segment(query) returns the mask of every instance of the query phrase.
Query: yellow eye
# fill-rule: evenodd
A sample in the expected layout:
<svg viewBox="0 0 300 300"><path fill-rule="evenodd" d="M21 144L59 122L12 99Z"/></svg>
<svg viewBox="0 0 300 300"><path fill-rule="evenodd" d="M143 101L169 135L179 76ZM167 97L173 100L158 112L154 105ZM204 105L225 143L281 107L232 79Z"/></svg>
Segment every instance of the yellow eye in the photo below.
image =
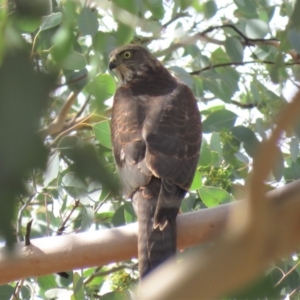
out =
<svg viewBox="0 0 300 300"><path fill-rule="evenodd" d="M123 58L128 59L131 57L131 52L127 51L122 54Z"/></svg>

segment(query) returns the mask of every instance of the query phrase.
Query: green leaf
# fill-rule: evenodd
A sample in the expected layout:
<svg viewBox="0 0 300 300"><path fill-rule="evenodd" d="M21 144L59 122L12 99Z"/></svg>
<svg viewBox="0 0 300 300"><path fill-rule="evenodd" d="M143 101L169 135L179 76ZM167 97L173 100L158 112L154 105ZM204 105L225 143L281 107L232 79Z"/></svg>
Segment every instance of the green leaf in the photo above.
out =
<svg viewBox="0 0 300 300"><path fill-rule="evenodd" d="M108 55L111 50L117 47L118 43L117 38L110 33L109 33L98 31L94 37L93 38L93 46L96 52L97 50L97 52L102 55L105 53L108 59Z"/></svg>
<svg viewBox="0 0 300 300"><path fill-rule="evenodd" d="M256 136L252 130L243 126L236 126L231 129L232 131L233 136L239 140L239 141L243 142L244 146L245 149L248 155L253 158L258 147L260 143Z"/></svg>
<svg viewBox="0 0 300 300"><path fill-rule="evenodd" d="M193 180L192 185L191 183L190 191L194 191L199 189L202 185L202 177L199 171L197 170L196 170Z"/></svg>
<svg viewBox="0 0 300 300"><path fill-rule="evenodd" d="M227 37L225 41L225 46L224 44L227 53L233 62L242 62L243 60L243 48L240 41L238 39L231 37Z"/></svg>
<svg viewBox="0 0 300 300"><path fill-rule="evenodd" d="M79 91L83 89L84 87L88 82L88 71L85 67L84 69L77 71L71 71L64 69L64 73L68 87L73 91Z"/></svg>
<svg viewBox="0 0 300 300"><path fill-rule="evenodd" d="M154 18L159 19L159 20L163 18L165 13L164 7L163 5L163 1L161 0L148 0L147 2L149 9L151 12Z"/></svg>
<svg viewBox="0 0 300 300"><path fill-rule="evenodd" d="M208 143L204 140L203 139L200 151L199 165L205 167L211 165L212 158L211 153Z"/></svg>
<svg viewBox="0 0 300 300"><path fill-rule="evenodd" d="M134 36L134 29L130 26L124 24L120 22L119 21L117 31L115 34L117 42L118 47L119 46L130 43Z"/></svg>
<svg viewBox="0 0 300 300"><path fill-rule="evenodd" d="M48 186L49 183L54 179L58 177L59 172L60 168L59 164L60 162L58 153L56 152L48 158L47 170L46 171L44 174L44 186Z"/></svg>
<svg viewBox="0 0 300 300"><path fill-rule="evenodd" d="M73 294L75 299L78 300L85 300L84 290L84 286L82 277L76 272L75 272L73 276Z"/></svg>
<svg viewBox="0 0 300 300"><path fill-rule="evenodd" d="M80 70L85 68L87 64L85 57L81 54L75 51L71 50L62 62L62 67L63 67L70 70Z"/></svg>
<svg viewBox="0 0 300 300"><path fill-rule="evenodd" d="M105 120L106 121L103 121L94 125L93 128L94 133L96 137L100 144L108 148L108 149L112 149L111 141L110 126L109 121Z"/></svg>
<svg viewBox="0 0 300 300"><path fill-rule="evenodd" d="M207 90L214 94L215 96L224 101L229 103L231 100L233 95L238 89L239 73L233 68L225 67L227 68L218 68L218 73L214 70L205 71L205 76L203 79L203 84L204 90Z"/></svg>
<svg viewBox="0 0 300 300"><path fill-rule="evenodd" d="M86 7L83 7L79 15L78 20L78 26L80 31L83 36L88 35L94 36L96 34L98 30L99 24L97 16L97 10L91 10L91 8L84 6Z"/></svg>
<svg viewBox="0 0 300 300"><path fill-rule="evenodd" d="M213 187L207 186L203 186L198 190L201 199L204 204L208 207L213 207L218 205L222 203L229 202L234 200L234 197L224 190L220 188Z"/></svg>
<svg viewBox="0 0 300 300"><path fill-rule="evenodd" d="M112 212L102 212L104 213L100 213L96 214L95 218L95 222L98 224L100 223L105 225L106 224L110 224L113 216L115 214Z"/></svg>
<svg viewBox="0 0 300 300"><path fill-rule="evenodd" d="M217 132L221 131L225 129L230 130L234 125L237 118L237 115L231 111L227 110L223 109L225 110L218 110L214 112L213 112L204 120L202 125L203 127L203 132L206 133L210 133L214 131L218 131Z"/></svg>
<svg viewBox="0 0 300 300"><path fill-rule="evenodd" d="M300 1L298 0L299 1L295 1L295 3L293 13L292 13L290 22L292 26L296 28L298 30L300 30L300 21L299 17L300 7Z"/></svg>
<svg viewBox="0 0 300 300"><path fill-rule="evenodd" d="M218 9L218 8L214 0L210 0L206 2L203 5L203 10L205 18L208 19L212 18L216 13Z"/></svg>
<svg viewBox="0 0 300 300"><path fill-rule="evenodd" d="M136 217L133 206L131 202L125 202L124 207L124 219L125 217L126 224L131 223L135 221L136 221Z"/></svg>
<svg viewBox="0 0 300 300"><path fill-rule="evenodd" d="M121 205L115 212L111 221L112 223L115 227L124 225L126 224L125 215L124 210L125 212L124 205Z"/></svg>
<svg viewBox="0 0 300 300"><path fill-rule="evenodd" d="M40 27L41 21L39 18L37 19L25 17L18 16L16 19L14 19L15 24L21 32L26 33L31 33L35 31Z"/></svg>
<svg viewBox="0 0 300 300"><path fill-rule="evenodd" d="M295 50L299 52L300 50L300 32L295 28L291 28L288 32L287 34L289 41L291 45Z"/></svg>
<svg viewBox="0 0 300 300"><path fill-rule="evenodd" d="M94 222L94 211L91 207L83 206L82 205L82 209L81 214L82 212L81 230L79 231L83 232L87 230L91 227Z"/></svg>
<svg viewBox="0 0 300 300"><path fill-rule="evenodd" d="M61 24L63 15L62 14L61 12L56 12L58 13L53 13L49 15L42 18L42 23L40 26L40 31L42 31L50 29L55 27Z"/></svg>
<svg viewBox="0 0 300 300"><path fill-rule="evenodd" d="M1 285L0 288L0 296L1 300L10 300L12 296L13 295L15 290L14 287L13 287L9 285Z"/></svg>
<svg viewBox="0 0 300 300"><path fill-rule="evenodd" d="M269 33L269 27L267 23L261 20L257 19L249 19L251 20L246 20L245 29L245 33L248 38L256 39L263 38Z"/></svg>
<svg viewBox="0 0 300 300"><path fill-rule="evenodd" d="M243 163L247 165L249 164L249 160L247 156L240 152L238 152L234 154L237 159Z"/></svg>
<svg viewBox="0 0 300 300"><path fill-rule="evenodd" d="M86 196L87 194L87 187L86 183L81 180L73 173L68 173L63 177L62 182L62 186L69 195L74 198L81 198Z"/></svg>
<svg viewBox="0 0 300 300"><path fill-rule="evenodd" d="M55 288L57 285L54 275L50 274L52 275L41 276L37 277L37 281L40 289L44 292L52 288Z"/></svg>
<svg viewBox="0 0 300 300"><path fill-rule="evenodd" d="M73 51L72 49L72 45L74 38L73 31L72 33L71 29L65 26L61 26L56 32L53 37L52 39L53 45L51 48L50 52L52 56L55 61L60 63L61 62Z"/></svg>
<svg viewBox="0 0 300 300"><path fill-rule="evenodd" d="M236 11L236 14L240 19L245 18L254 18L258 17L257 10L257 5L256 1L250 1L238 0L234 0L234 2L237 6L238 7L238 11Z"/></svg>
<svg viewBox="0 0 300 300"><path fill-rule="evenodd" d="M177 77L192 89L193 88L194 80L192 76L183 68L176 66L174 66L170 68L176 75L176 77Z"/></svg>
<svg viewBox="0 0 300 300"><path fill-rule="evenodd" d="M0 139L1 143L0 152L1 161L0 184L0 234L5 237L7 244L11 247L15 239L15 235L12 231L11 223L12 219L15 214L15 205L21 195L27 195L27 190L24 183L28 181L28 175L35 169L44 170L46 167L48 152L41 138L37 134L43 110L45 110L49 97L50 90L54 87L54 77L38 72L29 57L28 53L26 53L15 50L5 56L0 67Z"/></svg>
<svg viewBox="0 0 300 300"><path fill-rule="evenodd" d="M73 136L66 136L60 141L59 145L59 149L71 162L69 169L75 172L78 177L83 180L87 177L93 180L102 184L105 189L109 189L113 194L118 190L119 186L117 181L113 176L111 171L107 165L107 161L101 156L97 152L94 145L87 143L83 141L77 137Z"/></svg>
<svg viewBox="0 0 300 300"><path fill-rule="evenodd" d="M210 148L212 152L213 151L217 153L218 153L219 156L222 157L222 148L221 143L220 134L216 132L213 132L211 136L210 144Z"/></svg>
<svg viewBox="0 0 300 300"><path fill-rule="evenodd" d="M113 79L110 75L106 74L100 74L88 84L86 88L95 98L97 108L101 111L104 109L104 101L113 96L113 95L115 91L115 83Z"/></svg>

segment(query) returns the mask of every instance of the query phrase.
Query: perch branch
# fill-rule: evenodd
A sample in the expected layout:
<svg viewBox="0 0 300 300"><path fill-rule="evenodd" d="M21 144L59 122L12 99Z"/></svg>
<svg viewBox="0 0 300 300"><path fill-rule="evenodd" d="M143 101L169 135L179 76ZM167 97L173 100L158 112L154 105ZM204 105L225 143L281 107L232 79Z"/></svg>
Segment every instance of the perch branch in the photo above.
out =
<svg viewBox="0 0 300 300"><path fill-rule="evenodd" d="M49 237L36 239L31 239L31 246L24 246L24 243L17 243L15 247L14 253L8 254L5 247L0 248L0 284L32 276L39 276L68 270L88 267L105 265L114 262L118 262L126 260L137 256L137 224L131 224L126 226L93 232L88 232L76 234ZM182 249L210 241L215 237L224 231L225 226L229 213L233 208L241 206L242 201L238 201L213 208L200 210L195 212L179 215L177 219L178 229L178 249ZM295 228L295 216L299 224L300 216L300 180L267 193L267 200L278 212L274 225L276 225L275 229L281 226L283 227L278 231L283 233L278 237L278 243L289 243L289 247L293 248L296 243L289 240L284 240L282 236L285 233L289 238L295 236L299 241L299 227Z"/></svg>

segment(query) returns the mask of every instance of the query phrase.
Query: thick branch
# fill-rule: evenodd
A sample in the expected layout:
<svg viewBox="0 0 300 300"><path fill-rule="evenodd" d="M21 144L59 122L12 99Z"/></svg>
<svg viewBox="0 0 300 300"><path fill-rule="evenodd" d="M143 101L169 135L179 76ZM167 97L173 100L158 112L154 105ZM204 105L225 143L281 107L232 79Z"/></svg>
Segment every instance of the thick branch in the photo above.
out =
<svg viewBox="0 0 300 300"><path fill-rule="evenodd" d="M81 233L76 235L58 236L31 240L31 246L24 246L24 243L17 243L13 254L9 255L4 247L0 248L0 284L31 276L39 276L79 268L104 265L113 262L127 260L137 255L137 224L132 224L127 226L94 232ZM222 232L225 227L225 223L229 213L234 207L240 206L242 201L223 205L209 209L203 209L196 212L184 214L178 216L178 248L181 249L206 242ZM276 218L276 228L282 226L281 230L284 230L288 237L293 237L297 235L299 240L299 228L295 228L295 218L289 216L297 215L300 221L300 180L283 187L272 191L267 194L271 201L272 207L276 207L278 211ZM297 202L291 207L291 201L297 197ZM278 243L282 243L279 238ZM283 241L284 244L289 241Z"/></svg>

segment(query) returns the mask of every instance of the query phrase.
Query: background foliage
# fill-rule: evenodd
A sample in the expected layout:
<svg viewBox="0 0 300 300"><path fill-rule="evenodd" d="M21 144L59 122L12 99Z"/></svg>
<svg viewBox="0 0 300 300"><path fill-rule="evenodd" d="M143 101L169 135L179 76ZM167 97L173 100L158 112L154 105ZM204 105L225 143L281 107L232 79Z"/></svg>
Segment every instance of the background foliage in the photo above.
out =
<svg viewBox="0 0 300 300"><path fill-rule="evenodd" d="M31 238L109 228L136 221L132 206L121 194L111 152L109 125L111 98L116 88L115 77L107 71L109 53L116 47L129 43L137 43L149 48L169 69L192 89L199 102L203 118L203 143L197 171L189 194L182 204L182 211L186 212L205 207L211 207L243 197L243 186L251 167L252 159L260 142L266 138L281 107L292 95L299 81L300 23L300 1L268 0L243 1L153 0L72 1L0 0L0 141L0 232L7 245L12 248L14 240L23 241L27 223L32 219ZM128 296L128 290L138 277L136 260L122 263L70 272L68 276L50 275L11 283L0 287L0 299L7 299L30 299L34 294L37 299L99 299L122 299ZM281 299L287 296L294 299L299 299L300 277L299 258L297 254L268 269L265 277L248 289L225 299ZM300 178L299 140L300 124L284 134L278 147L279 159L266 185L267 190Z"/></svg>

